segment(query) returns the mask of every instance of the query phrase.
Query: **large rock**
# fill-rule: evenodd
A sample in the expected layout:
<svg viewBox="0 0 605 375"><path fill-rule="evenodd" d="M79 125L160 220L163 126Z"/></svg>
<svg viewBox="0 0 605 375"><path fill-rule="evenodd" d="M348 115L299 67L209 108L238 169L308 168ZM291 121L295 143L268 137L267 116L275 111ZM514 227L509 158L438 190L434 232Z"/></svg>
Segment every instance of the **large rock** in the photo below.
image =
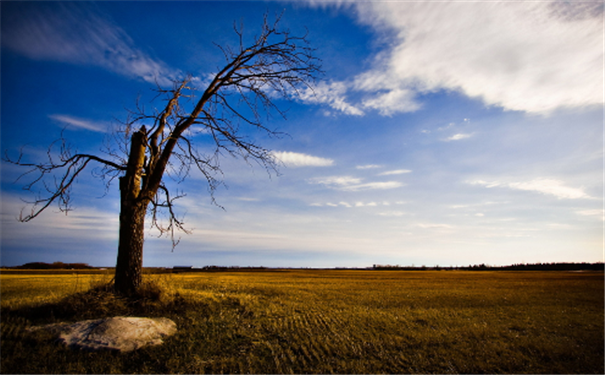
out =
<svg viewBox="0 0 605 375"><path fill-rule="evenodd" d="M70 347L94 350L101 349L107 349L128 352L149 345L158 345L163 343L162 339L173 334L177 331L176 325L172 320L165 318L114 317L105 319L80 321L75 323L64 323L52 324L44 326L32 327L32 330L44 329L58 335L58 339Z"/></svg>

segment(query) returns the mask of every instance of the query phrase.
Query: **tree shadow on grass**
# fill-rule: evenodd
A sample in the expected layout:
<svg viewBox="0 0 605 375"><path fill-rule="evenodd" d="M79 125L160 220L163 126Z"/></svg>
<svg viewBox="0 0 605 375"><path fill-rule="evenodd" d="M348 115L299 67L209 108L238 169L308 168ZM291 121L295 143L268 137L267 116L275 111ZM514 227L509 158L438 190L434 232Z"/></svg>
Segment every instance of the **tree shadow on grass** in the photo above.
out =
<svg viewBox="0 0 605 375"><path fill-rule="evenodd" d="M70 295L56 302L13 308L3 308L0 317L0 352L0 373L164 373L187 372L187 364L195 360L195 355L203 355L208 361L227 354L234 358L240 355L241 347L252 346L252 338L240 335L252 330L253 321L257 318L252 310L235 297L228 296L203 299L166 292L156 285L145 285L137 296L123 297L115 294L111 285L98 285L87 291ZM178 332L161 346L145 348L128 354L112 353L108 351L100 351L90 355L81 351L75 351L58 344L55 337L44 330L29 331L29 327L53 323L105 318L114 316L163 317L171 319L177 324ZM205 348L192 352L192 348ZM226 330L232 334L225 335Z"/></svg>
<svg viewBox="0 0 605 375"><path fill-rule="evenodd" d="M177 316L189 310L195 310L201 313L211 310L206 303L185 298L178 294L167 294L159 285L152 283L145 283L136 295L126 297L114 293L112 284L103 284L95 286L88 291L77 293L67 296L56 302L25 306L17 308L2 308L2 320L13 318L24 319L32 324L44 324L67 321L94 319L113 316L127 316L164 317Z"/></svg>
<svg viewBox="0 0 605 375"><path fill-rule="evenodd" d="M17 308L3 308L0 317L0 349L2 353L0 364L0 373L107 373L144 372L149 353L161 353L173 351L179 346L173 343L166 348L151 348L138 353L123 354L106 351L95 352L93 357L82 351L75 351L57 344L56 335L46 330L29 331L31 326L62 322L70 322L119 316L156 317L166 317L174 320L182 331L181 336L186 335L191 323L192 317L214 314L216 308L204 302L185 298L177 294L166 293L158 286L152 283L143 286L137 295L128 297L119 296L114 293L112 285L97 285L87 291L67 296L56 302L25 306ZM153 372L170 371L158 365Z"/></svg>

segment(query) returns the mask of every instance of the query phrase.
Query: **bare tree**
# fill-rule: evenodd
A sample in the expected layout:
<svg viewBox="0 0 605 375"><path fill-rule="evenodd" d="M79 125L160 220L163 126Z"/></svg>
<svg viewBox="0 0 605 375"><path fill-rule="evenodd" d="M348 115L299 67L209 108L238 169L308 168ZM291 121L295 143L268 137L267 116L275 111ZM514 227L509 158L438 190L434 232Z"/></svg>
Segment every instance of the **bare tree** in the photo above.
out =
<svg viewBox="0 0 605 375"><path fill-rule="evenodd" d="M32 203L31 212L21 215L20 220L26 222L32 220L52 204L57 204L62 212L70 211L70 192L75 180L89 165L98 164L102 167L98 175L109 184L119 177L120 203L119 247L115 275L115 291L127 295L137 292L141 283L145 218L150 216L152 225L162 234L170 235L175 246L175 230L186 231L181 220L175 214L174 203L182 194L170 191L164 180L168 175L181 180L188 176L192 167L201 172L206 179L211 193L221 182L220 155L227 154L256 162L268 169L275 169L276 161L271 152L243 135L241 128L255 128L271 135L277 134L264 125L265 117L273 113L285 116L275 103L279 99L292 99L302 90L307 90L320 72L319 62L308 44L305 36L294 36L277 28L279 17L271 24L265 17L260 34L249 45L245 45L242 27L233 27L240 43L234 48L218 46L224 54L225 64L216 74L206 79L187 77L174 82L171 89L158 88L159 95L165 100L162 110L149 112L139 106L125 123L122 131L114 133L115 139L122 136L125 142L106 149L103 157L75 152L68 146L63 136L49 147L47 163L25 163L20 155L17 159L5 158L8 162L31 168L24 174L34 173L33 181L25 186L28 191L41 184L46 193ZM193 139L197 130L213 140L211 151L202 152L196 146ZM167 215L166 221L158 220L161 212ZM196 90L203 83L204 90Z"/></svg>

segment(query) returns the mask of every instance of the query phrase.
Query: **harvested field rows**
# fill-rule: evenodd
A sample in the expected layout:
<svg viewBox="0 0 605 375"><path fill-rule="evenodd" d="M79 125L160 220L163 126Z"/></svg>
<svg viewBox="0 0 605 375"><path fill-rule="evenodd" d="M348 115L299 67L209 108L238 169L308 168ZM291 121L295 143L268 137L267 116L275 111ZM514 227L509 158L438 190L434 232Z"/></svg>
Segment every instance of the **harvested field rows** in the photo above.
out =
<svg viewBox="0 0 605 375"><path fill-rule="evenodd" d="M537 272L481 272L323 271L285 271L272 272L160 275L150 276L166 290L165 302L147 305L148 316L166 316L178 322L179 332L160 347L143 349L127 356L110 353L80 354L26 335L21 328L37 322L64 319L68 315L51 317L32 313L35 309L23 307L27 299L14 300L20 293L38 304L42 286L36 283L28 293L26 285L10 279L11 275L2 276L2 360L3 368L19 372L102 372L277 373L594 373L603 373L603 273ZM24 366L23 358L29 352L45 353L57 359L56 363L30 361ZM133 314L142 312L104 301L98 311ZM94 314L93 302L88 310L72 313L71 320ZM47 283L50 289L55 281L67 289L74 288L61 279L54 280L49 276ZM65 304L70 301L56 297L56 302Z"/></svg>

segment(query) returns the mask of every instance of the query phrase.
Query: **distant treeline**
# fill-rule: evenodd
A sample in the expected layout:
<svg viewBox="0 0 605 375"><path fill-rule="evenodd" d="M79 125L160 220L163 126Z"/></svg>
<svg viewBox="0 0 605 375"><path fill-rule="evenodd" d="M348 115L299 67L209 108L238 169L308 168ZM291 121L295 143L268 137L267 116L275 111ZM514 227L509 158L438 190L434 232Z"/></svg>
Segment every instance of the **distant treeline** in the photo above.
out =
<svg viewBox="0 0 605 375"><path fill-rule="evenodd" d="M486 264L462 266L417 266L385 265L375 264L371 267L363 268L323 268L321 269L346 270L396 270L415 271L436 270L495 271L591 271L605 271L605 265L603 262L591 263L533 263L529 264L523 263L501 266L486 265ZM175 266L172 268L160 268L154 267L148 268L144 268L144 273L171 273L194 272L238 272L271 271L305 269L312 270L316 268L284 268L259 267L221 266L212 265L199 268L195 268L192 266ZM20 266L10 267L6 267L6 269L33 270L98 270L99 272L106 269L91 266L85 263L70 263L56 262L52 263L36 262L31 262Z"/></svg>
<svg viewBox="0 0 605 375"><path fill-rule="evenodd" d="M70 263L56 262L52 263L36 262L32 262L19 266L11 267L17 269L91 269L96 268L85 263Z"/></svg>
<svg viewBox="0 0 605 375"><path fill-rule="evenodd" d="M375 264L371 269L378 270L457 270L465 270L469 271L484 270L499 271L497 270L541 271L605 271L605 265L603 262L589 263L584 262L582 263L536 263L528 264L522 263L503 266L494 266L485 264L464 266L448 266L444 267L436 266L411 266L389 265L381 265Z"/></svg>

